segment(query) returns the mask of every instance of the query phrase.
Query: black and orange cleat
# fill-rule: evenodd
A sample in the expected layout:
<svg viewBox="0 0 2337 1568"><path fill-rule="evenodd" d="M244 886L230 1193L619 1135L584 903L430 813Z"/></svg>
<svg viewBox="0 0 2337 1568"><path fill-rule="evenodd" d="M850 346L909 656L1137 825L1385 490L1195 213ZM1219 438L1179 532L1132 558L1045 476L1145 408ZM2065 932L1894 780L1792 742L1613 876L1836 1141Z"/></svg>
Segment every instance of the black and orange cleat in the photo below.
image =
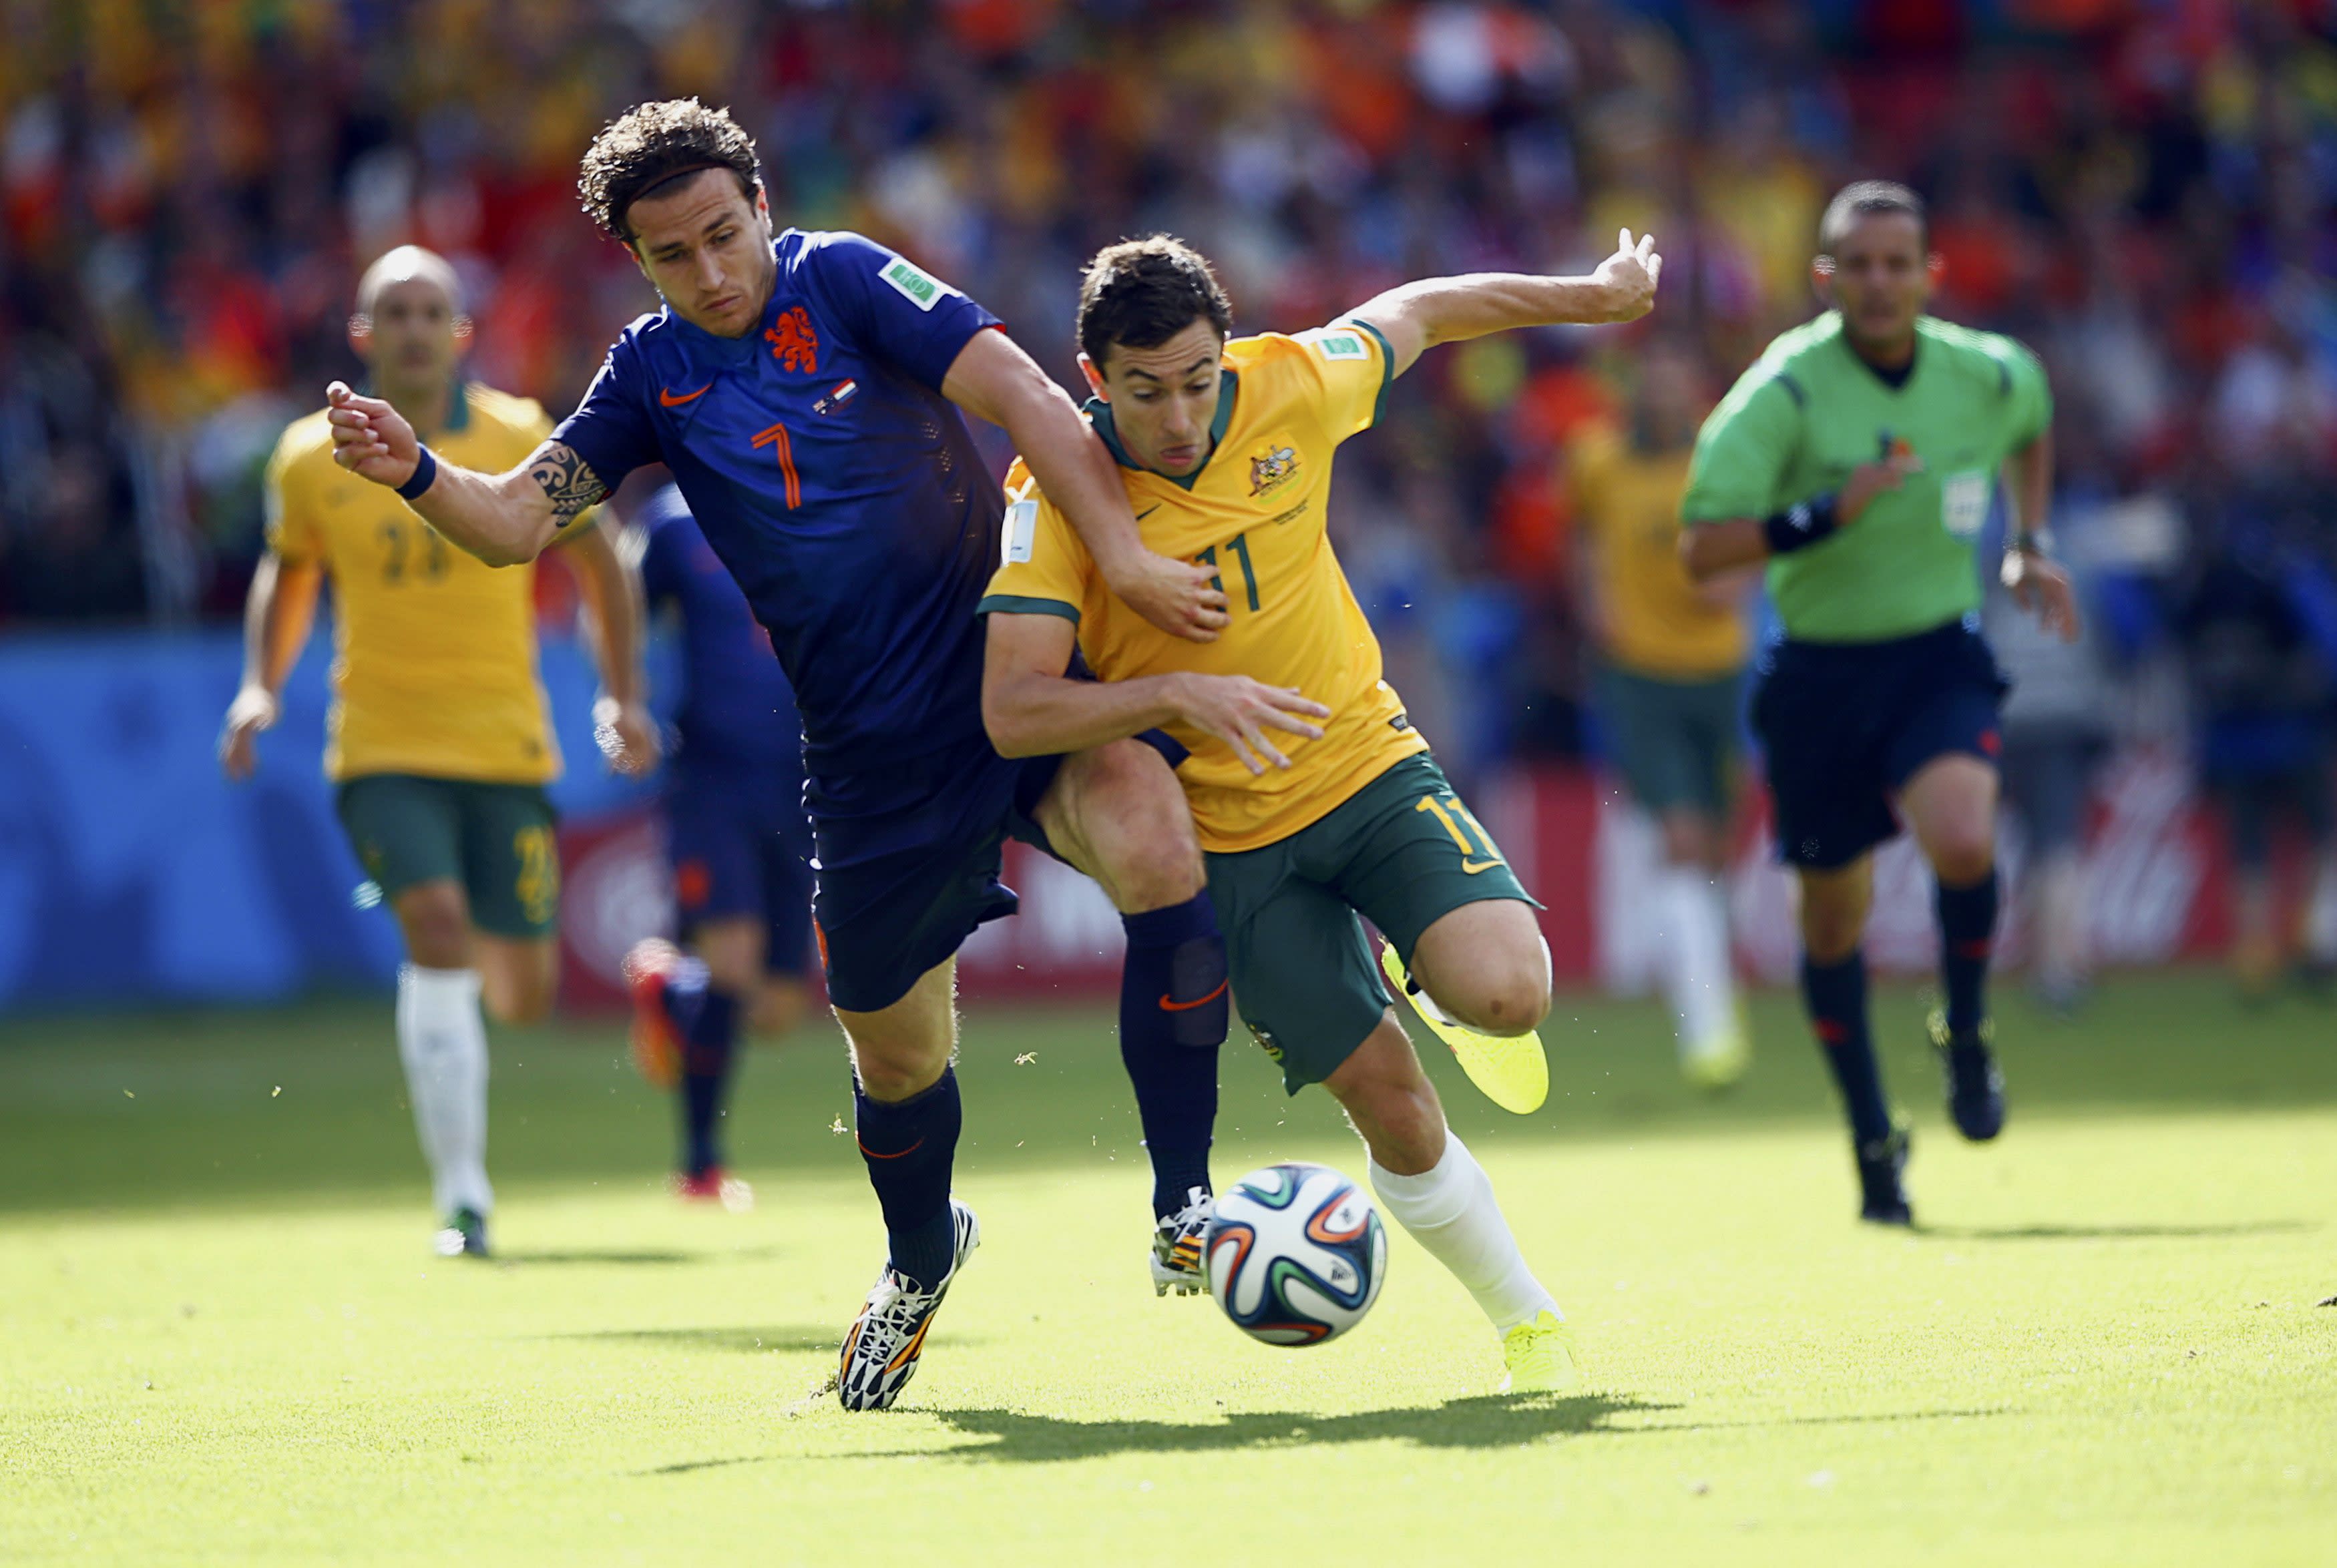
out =
<svg viewBox="0 0 2337 1568"><path fill-rule="evenodd" d="M979 1224L972 1209L952 1198L954 1248L949 1273L929 1290L886 1264L844 1341L837 1381L838 1397L845 1408L858 1411L888 1409L914 1373L932 1320L968 1256L979 1244Z"/></svg>

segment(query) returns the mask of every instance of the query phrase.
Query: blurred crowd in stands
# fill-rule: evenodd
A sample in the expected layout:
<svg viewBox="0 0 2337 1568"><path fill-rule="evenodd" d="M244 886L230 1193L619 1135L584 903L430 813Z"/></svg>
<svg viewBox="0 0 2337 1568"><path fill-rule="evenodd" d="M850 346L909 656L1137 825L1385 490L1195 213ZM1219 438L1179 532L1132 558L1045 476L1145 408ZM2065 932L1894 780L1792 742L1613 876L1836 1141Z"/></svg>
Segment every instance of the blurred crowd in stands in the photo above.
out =
<svg viewBox="0 0 2337 1568"><path fill-rule="evenodd" d="M2195 726L2200 703L2288 704L2326 744L2337 627L2337 11L2323 0L945 0L783 5L735 0L0 1L10 44L0 55L0 622L218 620L236 615L261 539L258 471L279 428L356 366L343 335L356 274L382 249L415 239L455 259L478 322L474 373L565 413L616 330L655 301L625 257L578 213L575 161L602 122L638 99L689 93L730 105L758 139L779 221L871 232L985 301L1069 384L1075 271L1099 244L1154 229L1179 233L1219 260L1243 328L1304 328L1409 276L1490 268L1587 270L1625 226L1655 231L1668 262L1657 316L1629 333L1545 330L1437 353L1399 387L1385 429L1347 449L1334 519L1345 558L1386 638L1393 677L1458 768L1583 748L1582 652L1564 462L1572 436L1627 406L1636 351L1663 336L1695 353L1716 396L1775 332L1814 311L1807 269L1819 208L1850 177L1899 177L1930 196L1945 271L1939 314L2017 334L2046 357L2058 400L2061 546L2084 574L2098 631L2062 701L2089 722L2147 735Z"/></svg>

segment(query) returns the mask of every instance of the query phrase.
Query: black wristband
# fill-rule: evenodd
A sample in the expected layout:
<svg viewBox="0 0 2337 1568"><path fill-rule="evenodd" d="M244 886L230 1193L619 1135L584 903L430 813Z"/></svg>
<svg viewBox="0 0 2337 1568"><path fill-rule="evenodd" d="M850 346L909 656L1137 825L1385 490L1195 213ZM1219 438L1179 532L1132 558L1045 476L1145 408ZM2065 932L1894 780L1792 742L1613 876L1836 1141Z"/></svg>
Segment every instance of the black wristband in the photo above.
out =
<svg viewBox="0 0 2337 1568"><path fill-rule="evenodd" d="M1785 555L1807 547L1833 534L1839 528L1835 495L1829 493L1817 496L1763 520L1763 531L1772 555Z"/></svg>
<svg viewBox="0 0 2337 1568"><path fill-rule="evenodd" d="M396 494L410 502L418 498L430 488L436 475L437 464L435 455L428 447L418 443L419 457L414 472L407 481L396 487Z"/></svg>

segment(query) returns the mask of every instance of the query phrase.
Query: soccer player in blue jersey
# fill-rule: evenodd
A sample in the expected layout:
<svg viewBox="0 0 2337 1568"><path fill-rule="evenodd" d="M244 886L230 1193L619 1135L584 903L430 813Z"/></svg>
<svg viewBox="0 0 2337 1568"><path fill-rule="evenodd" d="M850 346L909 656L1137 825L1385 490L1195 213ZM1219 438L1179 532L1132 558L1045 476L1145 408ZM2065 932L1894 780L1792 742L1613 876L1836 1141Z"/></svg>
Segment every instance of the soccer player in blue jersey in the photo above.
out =
<svg viewBox="0 0 2337 1568"><path fill-rule="evenodd" d="M1123 914L1128 939L1120 1037L1155 1171L1155 1261L1195 1280L1202 1218L1227 973L1189 813L1163 755L1141 740L1121 740L1062 757L1002 759L982 725L983 629L973 609L1001 554L1003 495L973 444L961 408L1001 424L1084 540L1114 592L1164 629L1208 641L1226 618L1209 569L1154 555L1142 545L1113 461L1070 399L975 302L891 251L853 233L774 232L753 142L728 115L687 99L638 106L603 130L585 156L579 187L588 211L628 248L666 304L623 331L582 405L525 463L496 475L439 463L388 404L329 388L337 461L400 493L446 537L489 561L528 561L632 470L661 460L771 638L801 710L807 806L818 853L815 911L830 998L853 1047L858 1142L885 1216L889 1258L846 1339L838 1395L850 1409L887 1407L914 1372L934 1310L979 1237L973 1213L950 1193L962 1111L954 1075L953 953L970 932L1016 906L997 877L1008 833L1045 843L1100 881ZM1199 726L1224 738L1257 737L1275 695L1253 681L1220 686Z"/></svg>
<svg viewBox="0 0 2337 1568"><path fill-rule="evenodd" d="M802 1020L809 1000L806 975L811 949L812 843L801 801L800 725L791 688L753 611L673 486L668 485L641 508L626 531L628 548L639 555L644 594L652 616L670 614L679 626L682 691L668 753L665 795L670 863L683 950L661 938L637 943L624 965L636 1008L633 1039L636 1060L652 1084L680 1090L684 1142L674 1189L686 1199L719 1201L734 1211L751 1205L752 1190L725 1169L719 1127L741 1034L785 1035Z"/></svg>
<svg viewBox="0 0 2337 1568"><path fill-rule="evenodd" d="M2005 1109L1984 999L1999 902L1994 846L2003 679L1979 628L1978 540L2003 479L2009 478L2010 527L2000 578L2018 603L2062 637L2075 637L2078 613L2068 578L2049 558L2046 524L2051 489L2051 394L2039 361L2012 339L1956 326L1925 314L1936 267L1921 200L1902 185L1864 180L1843 189L1825 209L1814 275L1828 310L1775 339L1709 417L1698 439L1684 502L1683 561L1699 581L1764 561L1785 638L1763 654L1752 719L1765 744L1781 856L1798 875L1804 1004L1843 1099L1862 1189L1862 1218L1880 1224L1912 1222L1902 1180L1909 1138L1885 1100L1869 1027L1863 935L1872 898L1872 850L1907 828L1936 876L1943 1008L1930 1021L1955 1125L1973 1142L1998 1136Z"/></svg>

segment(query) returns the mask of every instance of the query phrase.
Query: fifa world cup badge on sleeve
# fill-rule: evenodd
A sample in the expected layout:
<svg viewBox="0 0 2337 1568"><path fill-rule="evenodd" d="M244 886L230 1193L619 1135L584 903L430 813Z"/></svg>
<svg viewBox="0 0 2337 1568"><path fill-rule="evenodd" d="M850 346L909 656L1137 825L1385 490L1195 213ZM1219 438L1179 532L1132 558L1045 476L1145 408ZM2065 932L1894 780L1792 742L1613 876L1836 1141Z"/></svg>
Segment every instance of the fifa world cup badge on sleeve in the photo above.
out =
<svg viewBox="0 0 2337 1568"><path fill-rule="evenodd" d="M1039 503L1035 499L1023 499L1008 506L1002 538L1003 561L1007 564L1027 563L1032 560Z"/></svg>

